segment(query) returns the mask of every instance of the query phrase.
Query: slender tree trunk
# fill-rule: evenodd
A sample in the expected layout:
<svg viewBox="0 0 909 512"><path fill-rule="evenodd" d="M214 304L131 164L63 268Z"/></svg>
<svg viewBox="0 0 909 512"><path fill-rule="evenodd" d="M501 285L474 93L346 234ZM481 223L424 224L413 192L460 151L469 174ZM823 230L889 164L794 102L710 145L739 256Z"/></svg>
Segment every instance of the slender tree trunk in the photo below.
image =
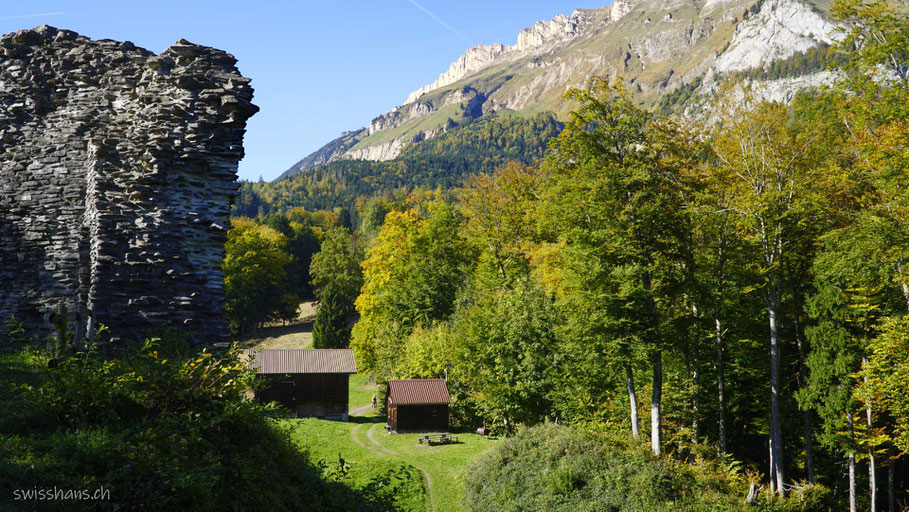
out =
<svg viewBox="0 0 909 512"><path fill-rule="evenodd" d="M891 452L891 457L888 466L888 511L895 512L897 511L896 505L894 481L895 479L895 468L897 461Z"/></svg>
<svg viewBox="0 0 909 512"><path fill-rule="evenodd" d="M804 434L804 442L806 454L806 469L809 482L812 484L816 483L814 468L812 433L810 410L806 408L802 408L802 419ZM794 326L799 359L799 389L805 386L808 380L808 370L806 362L806 352L805 341L800 328L799 318L800 308L796 306L793 316ZM795 303L798 304L797 288L793 287L793 295Z"/></svg>
<svg viewBox="0 0 909 512"><path fill-rule="evenodd" d="M715 318L717 358L717 386L719 410L718 425L719 449L721 453L725 453L727 449L727 434L725 396L725 350L721 320L718 314Z"/></svg>
<svg viewBox="0 0 909 512"><path fill-rule="evenodd" d="M655 301L652 292L651 272L647 271L642 274L642 285L646 294L648 311L652 323L650 331L651 344L650 353L653 374L652 379L651 424L651 443L652 453L656 456L661 456L661 426L662 422L661 413L662 387L662 352L659 347L660 337Z"/></svg>
<svg viewBox="0 0 909 512"><path fill-rule="evenodd" d="M662 374L662 350L654 348L651 355L653 370L653 384L651 410L651 439L652 453L656 456L661 456L661 422Z"/></svg>
<svg viewBox="0 0 909 512"><path fill-rule="evenodd" d="M776 467L774 462L773 445L772 440L768 440L769 460L769 479L770 483L769 487L771 495L775 493L777 488L776 481ZM772 439L772 432L771 437Z"/></svg>
<svg viewBox="0 0 909 512"><path fill-rule="evenodd" d="M631 425L633 438L637 439L639 435L639 428L638 409L635 386L634 383L633 371L629 363L625 365L626 383L626 387L628 392L630 409Z"/></svg>
<svg viewBox="0 0 909 512"><path fill-rule="evenodd" d="M857 512L856 485L855 462L855 455L851 448L848 457L848 466L849 488L849 508L850 512ZM850 435L854 440L854 428L853 419L851 411L846 411L846 418L847 424Z"/></svg>
<svg viewBox="0 0 909 512"><path fill-rule="evenodd" d="M870 510L873 512L877 511L877 497L876 474L876 466L873 448L869 448L869 479L870 501Z"/></svg>
<svg viewBox="0 0 909 512"><path fill-rule="evenodd" d="M698 309L696 305L692 305L693 324L692 345L691 349L692 355L692 410L693 414L692 423L692 443L698 443L700 435L699 424L700 392L700 357L699 350L700 328L700 319Z"/></svg>
<svg viewBox="0 0 909 512"><path fill-rule="evenodd" d="M771 448L773 456L774 470L777 486L777 491L781 496L785 497L783 462L782 435L780 408L780 386L779 382L780 360L780 347L778 331L778 315L780 300L780 290L774 274L770 272L767 294L767 306L769 319L771 354Z"/></svg>
<svg viewBox="0 0 909 512"><path fill-rule="evenodd" d="M870 501L870 508L871 512L876 512L877 495L876 476L875 458L874 453L874 446L869 445L868 451L869 453L869 479ZM866 424L869 430L869 436L873 436L873 428L872 409L870 401L865 403L866 420ZM867 357L863 357L862 362L863 366L869 363ZM867 383L869 377L865 376L863 380Z"/></svg>

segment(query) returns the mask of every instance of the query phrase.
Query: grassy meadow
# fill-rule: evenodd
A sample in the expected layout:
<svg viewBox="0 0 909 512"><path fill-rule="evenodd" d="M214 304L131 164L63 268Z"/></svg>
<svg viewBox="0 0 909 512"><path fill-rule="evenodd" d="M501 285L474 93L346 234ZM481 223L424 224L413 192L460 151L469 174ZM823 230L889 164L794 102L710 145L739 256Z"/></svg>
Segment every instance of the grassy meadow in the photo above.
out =
<svg viewBox="0 0 909 512"><path fill-rule="evenodd" d="M355 413L347 423L308 418L280 420L297 444L308 451L312 459L330 465L338 465L339 457L351 466L347 476L354 487L365 485L374 477L402 467L406 469L406 474L415 476L414 480L405 484L399 493L397 505L404 510L440 512L462 510L463 474L467 465L478 456L498 445L499 440L480 437L470 433L458 434L458 444L426 446L418 442L419 434L389 434L384 431L385 417L380 415L370 406L375 387L366 375L352 375L350 383L350 410Z"/></svg>

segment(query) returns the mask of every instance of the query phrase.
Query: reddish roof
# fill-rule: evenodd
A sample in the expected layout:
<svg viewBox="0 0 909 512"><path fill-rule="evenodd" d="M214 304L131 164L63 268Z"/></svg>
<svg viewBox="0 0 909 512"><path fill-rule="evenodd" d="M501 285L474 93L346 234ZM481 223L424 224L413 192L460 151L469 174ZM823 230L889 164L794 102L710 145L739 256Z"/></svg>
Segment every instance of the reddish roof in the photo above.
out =
<svg viewBox="0 0 909 512"><path fill-rule="evenodd" d="M393 403L401 405L414 404L446 404L450 403L450 398L445 381L441 379L418 379L414 380L389 380L389 396Z"/></svg>
<svg viewBox="0 0 909 512"><path fill-rule="evenodd" d="M319 349L275 350L247 350L252 365L258 374L356 374L357 370L352 349Z"/></svg>

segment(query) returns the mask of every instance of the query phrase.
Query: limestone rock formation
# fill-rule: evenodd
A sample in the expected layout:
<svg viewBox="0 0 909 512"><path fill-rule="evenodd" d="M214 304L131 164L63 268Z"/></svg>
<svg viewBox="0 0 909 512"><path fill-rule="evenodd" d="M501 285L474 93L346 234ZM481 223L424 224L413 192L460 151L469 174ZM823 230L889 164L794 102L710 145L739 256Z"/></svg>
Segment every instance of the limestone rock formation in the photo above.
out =
<svg viewBox="0 0 909 512"><path fill-rule="evenodd" d="M663 95L700 80L695 97L715 92L717 84L733 72L768 66L818 44L834 42L839 35L824 9L829 9L830 0L615 0L611 5L597 9L576 10L571 16L561 15L521 30L514 45L481 45L468 50L434 82L411 93L403 105L375 118L368 128L331 143L285 172L281 178L339 159L391 160L407 145L445 131L451 124L472 120L492 110L505 110L531 114L546 109L562 116L568 110L562 96L568 88L582 86L593 75L621 78L641 104L649 107L657 104ZM829 80L814 78L785 80L776 84L767 84L772 97L789 97L794 89Z"/></svg>
<svg viewBox="0 0 909 512"><path fill-rule="evenodd" d="M128 42L89 39L70 31L43 26L0 37L0 305L0 319L14 315L25 323L29 333L40 336L50 334L52 315L65 307L69 331L81 340L101 324L108 325L112 341L140 339L166 326L187 333L198 342L218 342L226 335L221 268L231 201L237 190L236 175L247 119L259 109L251 104L253 90L235 66L236 58L222 51L181 40L157 56Z"/></svg>
<svg viewBox="0 0 909 512"><path fill-rule="evenodd" d="M843 34L836 31L836 26L828 20L815 8L809 4L784 0L769 0L763 3L759 12L739 25L727 51L720 56L714 66L717 71L723 72L738 71L761 66L776 59L786 58L796 51L804 51L815 46L820 42L832 43L842 38Z"/></svg>

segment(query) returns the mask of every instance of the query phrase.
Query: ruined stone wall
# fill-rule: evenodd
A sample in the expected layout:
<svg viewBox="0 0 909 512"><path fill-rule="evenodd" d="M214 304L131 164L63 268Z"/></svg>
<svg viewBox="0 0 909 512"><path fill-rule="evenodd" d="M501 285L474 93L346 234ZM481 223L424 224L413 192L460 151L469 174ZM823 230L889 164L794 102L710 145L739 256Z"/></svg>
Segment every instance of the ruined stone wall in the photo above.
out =
<svg viewBox="0 0 909 512"><path fill-rule="evenodd" d="M53 333L52 316L62 305L67 310L69 329L81 338L101 324L108 325L113 340L139 339L166 326L188 333L198 342L218 342L226 335L221 264L231 201L237 190L236 168L243 155L242 141L247 119L259 109L251 104L253 90L235 67L236 60L225 52L180 41L157 56L128 42L92 41L73 32L44 26L0 37L0 324L11 315L25 322L28 332L41 336Z"/></svg>

